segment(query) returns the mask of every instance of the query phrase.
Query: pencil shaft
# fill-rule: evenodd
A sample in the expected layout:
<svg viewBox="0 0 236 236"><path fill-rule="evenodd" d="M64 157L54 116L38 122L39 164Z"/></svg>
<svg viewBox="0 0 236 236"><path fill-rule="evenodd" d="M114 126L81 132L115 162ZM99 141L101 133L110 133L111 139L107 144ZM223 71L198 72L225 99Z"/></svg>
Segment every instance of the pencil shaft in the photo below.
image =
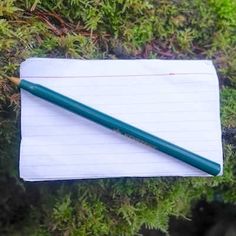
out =
<svg viewBox="0 0 236 236"><path fill-rule="evenodd" d="M66 109L70 111L88 119L108 128L116 131L124 135L139 141L165 153L201 170L212 175L217 175L220 171L220 166L219 164L201 156L187 150L151 134L115 118L101 112L72 99L47 88L37 84L35 84L25 80L21 80L19 86L20 88L24 89L33 94L41 98Z"/></svg>

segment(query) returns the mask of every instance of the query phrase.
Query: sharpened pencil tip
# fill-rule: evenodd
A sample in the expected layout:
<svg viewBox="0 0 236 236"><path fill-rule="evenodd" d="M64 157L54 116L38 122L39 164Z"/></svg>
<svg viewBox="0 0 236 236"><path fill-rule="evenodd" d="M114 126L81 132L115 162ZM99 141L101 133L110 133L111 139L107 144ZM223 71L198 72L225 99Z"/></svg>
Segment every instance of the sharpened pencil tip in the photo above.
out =
<svg viewBox="0 0 236 236"><path fill-rule="evenodd" d="M12 82L18 86L20 83L20 79L16 77L9 77L8 79Z"/></svg>

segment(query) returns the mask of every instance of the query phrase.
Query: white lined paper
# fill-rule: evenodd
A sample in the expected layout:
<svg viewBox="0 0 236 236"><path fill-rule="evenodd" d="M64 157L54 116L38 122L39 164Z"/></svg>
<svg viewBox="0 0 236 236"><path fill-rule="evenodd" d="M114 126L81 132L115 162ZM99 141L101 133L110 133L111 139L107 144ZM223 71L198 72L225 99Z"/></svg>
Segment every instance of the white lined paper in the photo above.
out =
<svg viewBox="0 0 236 236"><path fill-rule="evenodd" d="M22 78L45 86L85 104L160 137L168 141L201 155L222 165L222 154L221 131L219 113L219 93L217 76L211 61L172 61L150 60L93 60L53 59L31 58L21 64L20 74ZM100 178L128 176L207 176L209 175L176 159L92 122L21 90L22 102L22 137L20 157L20 176L26 180L33 181L63 179Z"/></svg>

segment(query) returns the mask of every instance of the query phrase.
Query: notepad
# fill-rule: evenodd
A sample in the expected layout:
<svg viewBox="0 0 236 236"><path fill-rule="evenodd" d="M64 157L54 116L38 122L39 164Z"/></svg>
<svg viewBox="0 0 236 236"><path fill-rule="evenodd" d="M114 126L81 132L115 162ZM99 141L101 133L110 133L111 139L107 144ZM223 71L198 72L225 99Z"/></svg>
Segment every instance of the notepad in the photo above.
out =
<svg viewBox="0 0 236 236"><path fill-rule="evenodd" d="M89 60L30 58L21 64L20 71L21 78L47 87L89 106L157 136L218 163L223 167L220 116L219 111L219 92L217 74L211 61L203 60L178 60ZM70 112L21 90L21 133L22 137L20 152L20 177L28 181L102 178L121 177L181 176L209 176L209 175L189 165L150 147Z"/></svg>

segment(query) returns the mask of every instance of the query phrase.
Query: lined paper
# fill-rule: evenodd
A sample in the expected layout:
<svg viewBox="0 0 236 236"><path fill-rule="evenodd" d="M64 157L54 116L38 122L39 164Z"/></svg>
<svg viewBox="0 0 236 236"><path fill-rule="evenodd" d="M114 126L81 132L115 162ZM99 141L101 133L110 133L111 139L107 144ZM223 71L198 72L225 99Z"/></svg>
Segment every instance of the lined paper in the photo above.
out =
<svg viewBox="0 0 236 236"><path fill-rule="evenodd" d="M220 163L223 168L222 155L221 130L219 112L219 94L217 74L211 61L204 61L130 60L82 60L64 59L30 58L21 64L20 73L21 78L33 82L38 83L112 116L216 162ZM143 144L108 129L21 90L21 100L22 104L21 117L21 127L22 137L20 155L20 175L24 180L33 181L93 178L123 177L174 176L207 176L209 175L193 167Z"/></svg>

